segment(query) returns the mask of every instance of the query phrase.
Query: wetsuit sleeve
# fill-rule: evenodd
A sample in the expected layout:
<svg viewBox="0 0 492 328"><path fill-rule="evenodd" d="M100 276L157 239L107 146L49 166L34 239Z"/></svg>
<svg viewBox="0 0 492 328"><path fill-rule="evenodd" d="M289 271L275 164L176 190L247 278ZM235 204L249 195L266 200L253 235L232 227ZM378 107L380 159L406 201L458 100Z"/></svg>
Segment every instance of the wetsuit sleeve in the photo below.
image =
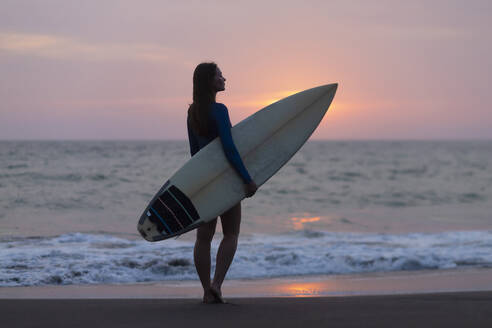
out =
<svg viewBox="0 0 492 328"><path fill-rule="evenodd" d="M189 119L187 119L187 126L188 134L190 149L191 156L193 156L199 149L199 145L197 140L196 139L195 135L191 129Z"/></svg>
<svg viewBox="0 0 492 328"><path fill-rule="evenodd" d="M230 163L246 184L252 181L252 179L249 174L233 141L231 131L231 125L227 109L224 104L217 104L212 112L212 116L216 124L218 132L223 148L225 155Z"/></svg>

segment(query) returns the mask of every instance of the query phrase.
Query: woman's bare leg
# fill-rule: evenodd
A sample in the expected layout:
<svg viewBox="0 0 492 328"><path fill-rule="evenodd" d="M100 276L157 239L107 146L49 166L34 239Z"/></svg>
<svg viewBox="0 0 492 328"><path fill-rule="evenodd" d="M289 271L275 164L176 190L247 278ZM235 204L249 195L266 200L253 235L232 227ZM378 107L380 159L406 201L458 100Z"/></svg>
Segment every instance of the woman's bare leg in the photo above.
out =
<svg viewBox="0 0 492 328"><path fill-rule="evenodd" d="M210 272L211 262L210 250L211 246L211 242L215 232L217 222L217 218L211 221L202 225L197 228L197 236L194 249L194 261L197 273L200 279L204 292L203 303L209 303L214 302L216 299L211 290Z"/></svg>
<svg viewBox="0 0 492 328"><path fill-rule="evenodd" d="M212 291L219 300L222 301L221 291L221 287L229 267L233 260L237 248L238 238L240 230L241 214L241 204L238 203L220 216L223 232L224 235L219 247L216 259L216 267L214 276L211 287Z"/></svg>

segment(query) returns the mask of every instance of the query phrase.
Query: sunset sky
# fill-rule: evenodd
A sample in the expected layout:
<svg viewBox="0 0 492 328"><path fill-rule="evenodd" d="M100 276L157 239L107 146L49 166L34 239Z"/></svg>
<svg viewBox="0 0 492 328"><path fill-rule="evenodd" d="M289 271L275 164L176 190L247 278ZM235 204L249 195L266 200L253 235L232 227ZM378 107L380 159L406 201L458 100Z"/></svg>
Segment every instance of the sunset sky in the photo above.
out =
<svg viewBox="0 0 492 328"><path fill-rule="evenodd" d="M312 139L492 139L492 0L361 1L226 1L26 0L2 0L0 4L0 139L186 139L185 118L188 105L192 100L192 76L195 66L202 61L216 61L226 78L226 91L218 95L218 101L227 105L233 125L266 105L295 92L327 83L339 82L339 89L331 107Z"/></svg>

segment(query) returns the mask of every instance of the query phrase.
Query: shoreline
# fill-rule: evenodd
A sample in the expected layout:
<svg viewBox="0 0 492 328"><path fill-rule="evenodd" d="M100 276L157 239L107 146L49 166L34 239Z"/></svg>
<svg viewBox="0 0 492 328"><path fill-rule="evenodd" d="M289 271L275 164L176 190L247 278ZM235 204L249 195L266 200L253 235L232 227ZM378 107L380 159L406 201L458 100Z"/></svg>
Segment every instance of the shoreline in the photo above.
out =
<svg viewBox="0 0 492 328"><path fill-rule="evenodd" d="M464 269L430 270L386 272L343 275L290 277L253 280L225 280L223 287L223 293L225 298L267 298L278 297L282 298L317 297L374 296L447 293L452 292L474 292L487 291L492 292L492 268L468 268ZM199 281L167 281L163 282L101 285L59 285L12 287L0 287L0 299L192 299L201 297L202 290Z"/></svg>

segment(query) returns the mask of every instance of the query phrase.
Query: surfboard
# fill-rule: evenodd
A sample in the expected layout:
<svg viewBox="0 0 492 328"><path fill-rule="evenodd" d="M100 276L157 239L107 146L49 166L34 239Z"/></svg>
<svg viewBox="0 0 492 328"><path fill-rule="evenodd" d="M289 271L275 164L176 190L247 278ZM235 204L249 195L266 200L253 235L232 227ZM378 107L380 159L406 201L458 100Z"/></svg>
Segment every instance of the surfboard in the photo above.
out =
<svg viewBox="0 0 492 328"><path fill-rule="evenodd" d="M216 138L198 152L171 176L157 192L143 212L137 224L137 229L144 239L153 242L162 240L180 235L197 227L203 223L212 220L245 198L245 190L242 180L230 164L224 154L220 139ZM282 99L258 111L231 128L231 132L235 144L248 171L259 188L278 171L301 147L308 139L322 120L334 97L338 84L334 83L316 87L303 91Z"/></svg>

